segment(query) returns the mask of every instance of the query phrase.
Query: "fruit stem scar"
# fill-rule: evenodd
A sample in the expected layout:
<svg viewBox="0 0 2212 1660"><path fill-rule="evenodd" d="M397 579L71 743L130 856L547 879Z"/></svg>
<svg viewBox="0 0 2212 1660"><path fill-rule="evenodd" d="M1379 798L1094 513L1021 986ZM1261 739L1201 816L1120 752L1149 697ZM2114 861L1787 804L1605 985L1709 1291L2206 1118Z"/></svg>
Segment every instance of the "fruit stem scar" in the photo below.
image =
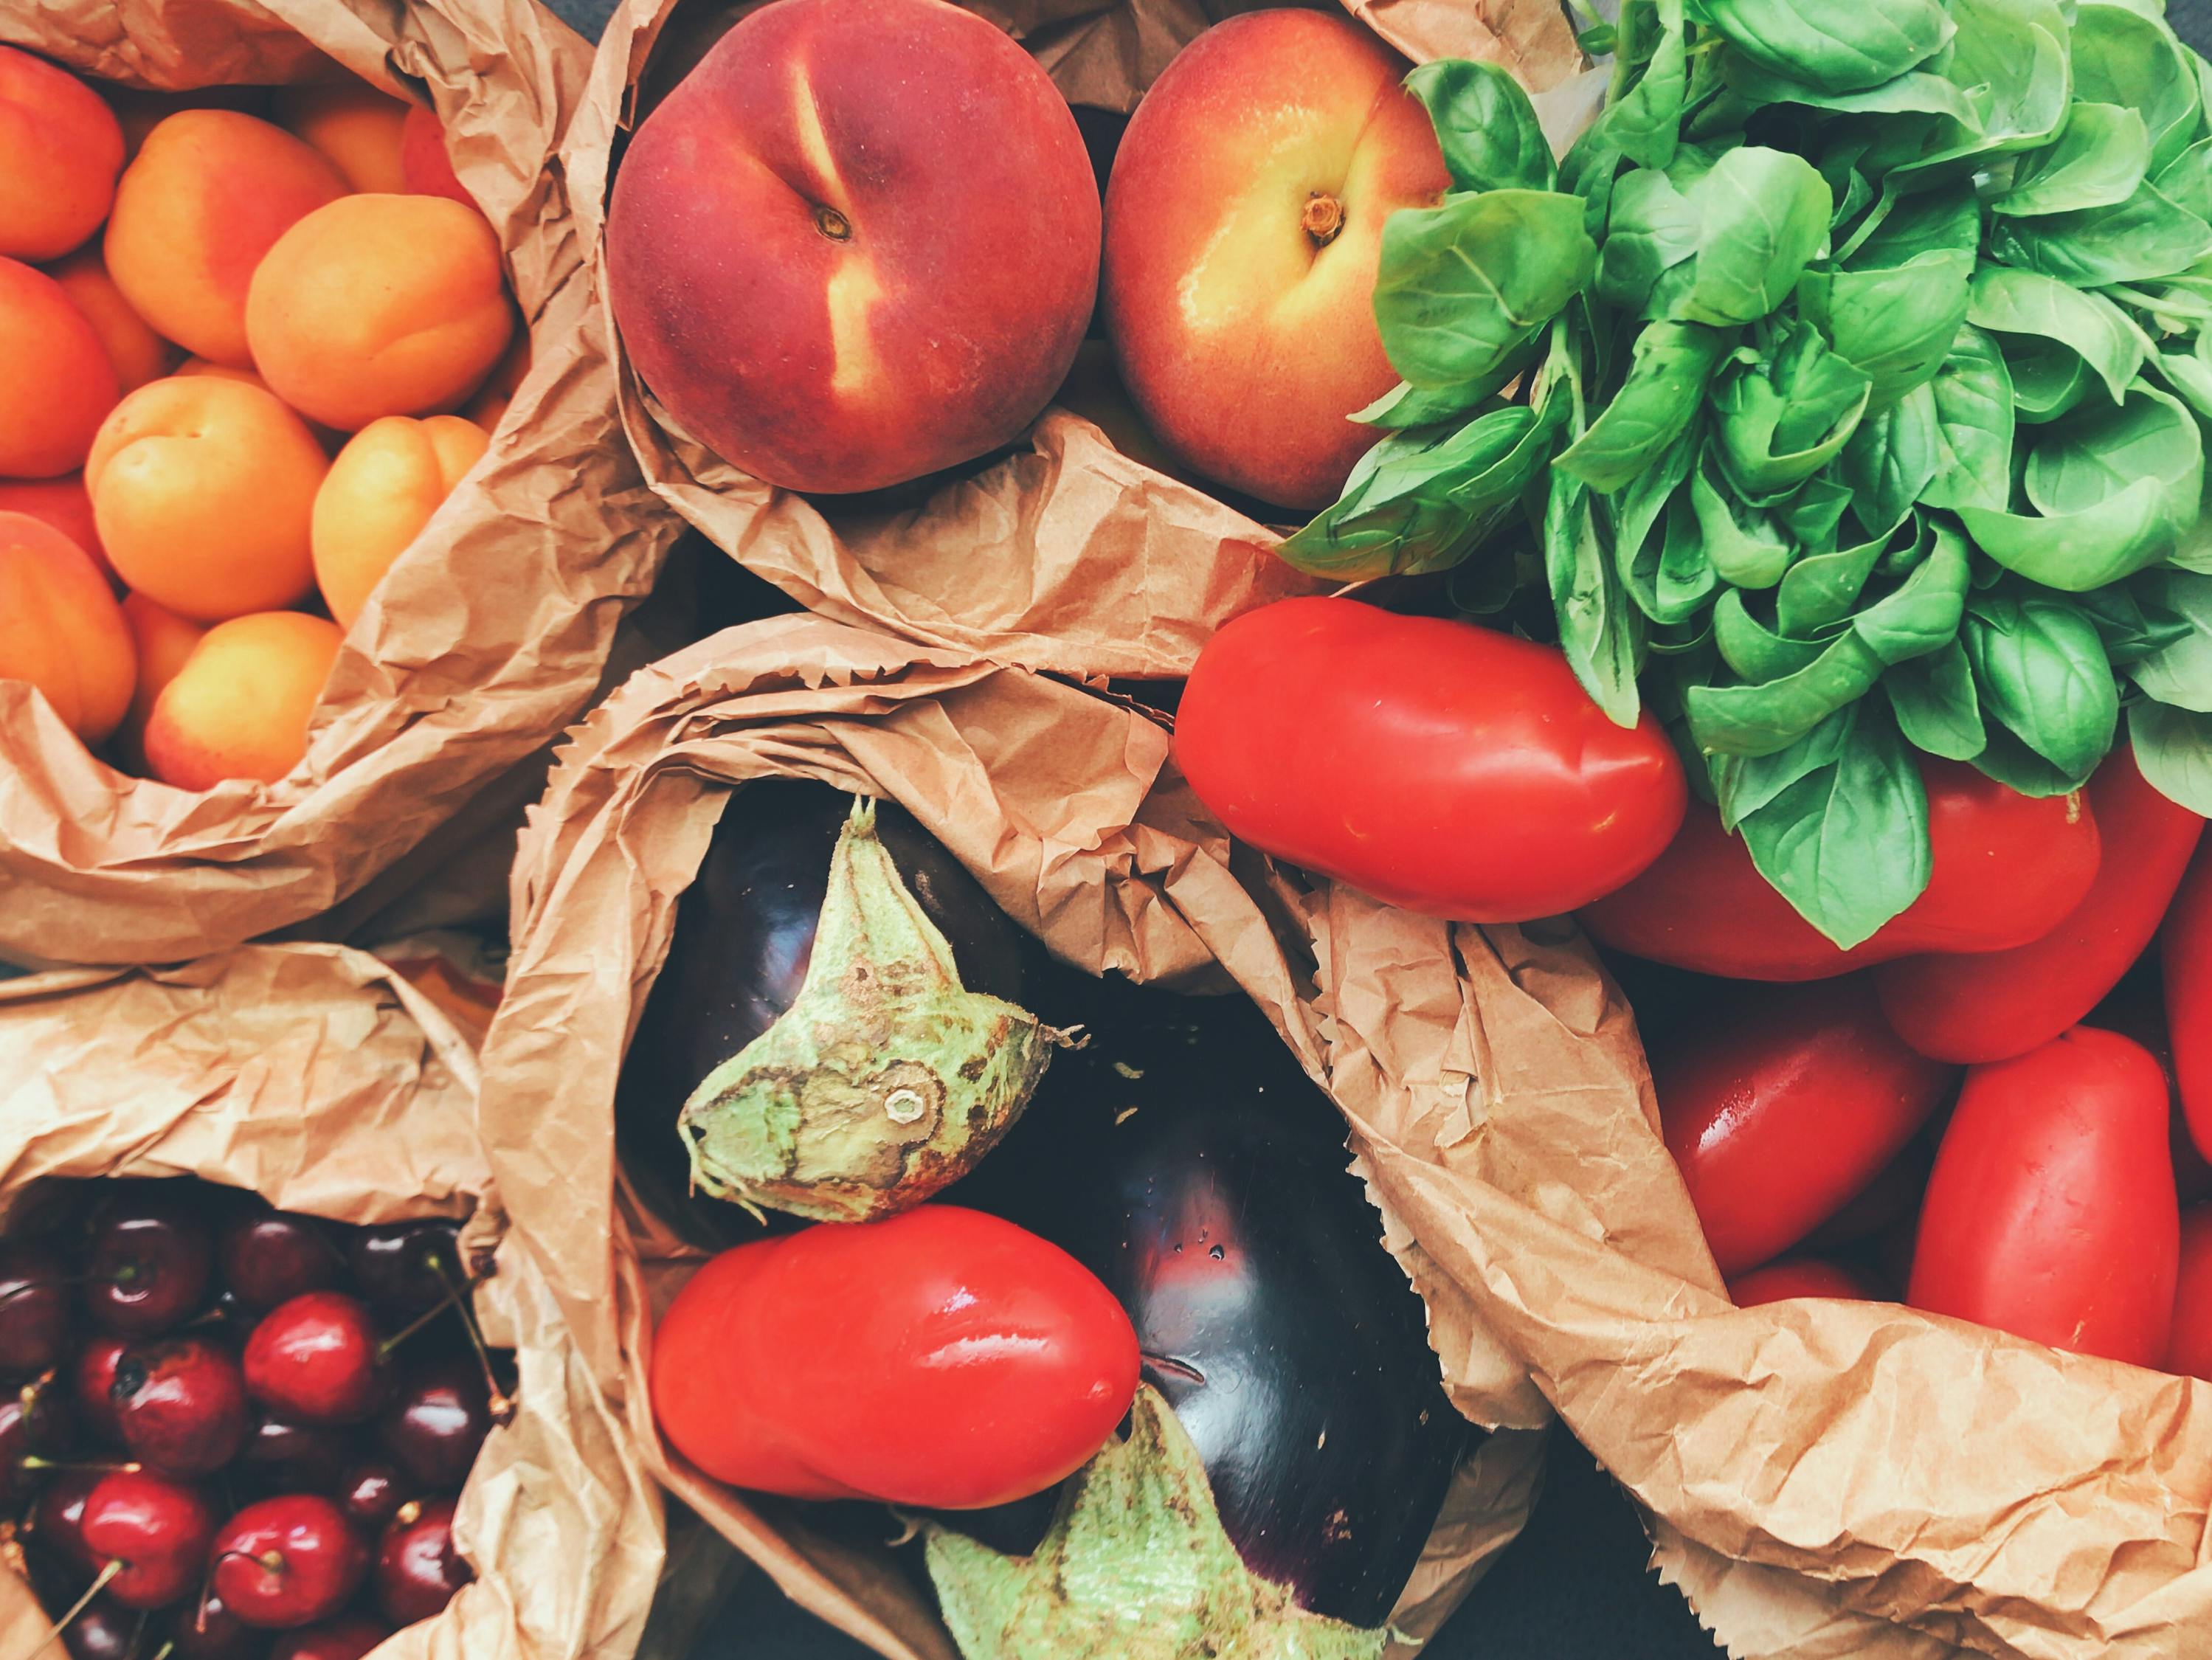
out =
<svg viewBox="0 0 2212 1660"><path fill-rule="evenodd" d="M1321 246L1327 246L1341 230L1345 217L1342 204L1333 193L1316 191L1310 192L1301 214L1301 228Z"/></svg>
<svg viewBox="0 0 2212 1660"><path fill-rule="evenodd" d="M926 1102L920 1092L909 1087L895 1090L886 1099L886 1113L893 1122L902 1124L912 1123L921 1117L926 1109Z"/></svg>
<svg viewBox="0 0 2212 1660"><path fill-rule="evenodd" d="M846 216L835 208L823 204L817 204L813 210L814 222L818 231L830 240L842 243L850 240L852 234L851 223Z"/></svg>

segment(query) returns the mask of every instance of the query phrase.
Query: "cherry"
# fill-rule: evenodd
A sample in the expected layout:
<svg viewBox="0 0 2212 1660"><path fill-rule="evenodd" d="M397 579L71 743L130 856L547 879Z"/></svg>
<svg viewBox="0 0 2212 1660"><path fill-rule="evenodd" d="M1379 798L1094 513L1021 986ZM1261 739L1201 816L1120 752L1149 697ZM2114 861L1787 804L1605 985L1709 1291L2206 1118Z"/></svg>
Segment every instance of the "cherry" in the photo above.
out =
<svg viewBox="0 0 2212 1660"><path fill-rule="evenodd" d="M486 1381L473 1359L441 1359L415 1367L377 1421L380 1442L400 1468L421 1487L457 1491L464 1483L491 1427L490 1396Z"/></svg>
<svg viewBox="0 0 2212 1660"><path fill-rule="evenodd" d="M76 1613L61 1633L62 1642L71 1660L138 1660L146 1618L143 1612L134 1612L110 1596L95 1596Z"/></svg>
<svg viewBox="0 0 2212 1660"><path fill-rule="evenodd" d="M92 1437L106 1444L118 1446L123 1443L122 1428L112 1393L118 1365L130 1345L126 1340L108 1335L97 1335L88 1339L79 1351L72 1368L73 1402L79 1422Z"/></svg>
<svg viewBox="0 0 2212 1660"><path fill-rule="evenodd" d="M50 1468L46 1457L66 1450L72 1437L73 1420L63 1391L42 1379L25 1385L0 1399L0 1501L12 1507L31 1497L46 1482Z"/></svg>
<svg viewBox="0 0 2212 1660"><path fill-rule="evenodd" d="M72 1335L70 1280L60 1258L41 1239L0 1243L0 1377L24 1377L45 1372L58 1365L65 1357Z"/></svg>
<svg viewBox="0 0 2212 1660"><path fill-rule="evenodd" d="M167 1618L163 1645L169 1660L259 1660L270 1646L267 1634L248 1626L210 1588L196 1602L178 1607Z"/></svg>
<svg viewBox="0 0 2212 1660"><path fill-rule="evenodd" d="M391 1464L373 1461L354 1466L341 1479L337 1490L339 1506L351 1522L368 1536L380 1535L408 1497L402 1474Z"/></svg>
<svg viewBox="0 0 2212 1660"><path fill-rule="evenodd" d="M311 1292L279 1304L256 1326L245 1350L245 1385L255 1400L299 1422L340 1425L361 1421L376 1410L390 1384L382 1347L362 1300L339 1292Z"/></svg>
<svg viewBox="0 0 2212 1660"><path fill-rule="evenodd" d="M94 1220L89 1243L86 1303L94 1321L106 1330L129 1337L156 1336L176 1329L197 1313L207 1298L212 1268L213 1242L201 1211L179 1195L160 1191L161 1183L119 1197L104 1207Z"/></svg>
<svg viewBox="0 0 2212 1660"><path fill-rule="evenodd" d="M459 1590L474 1579L474 1572L454 1548L451 1529L456 1505L448 1499L404 1505L380 1541L375 1560L374 1589L380 1610L396 1626L405 1626L440 1614Z"/></svg>
<svg viewBox="0 0 2212 1660"><path fill-rule="evenodd" d="M459 1224L439 1218L360 1229L352 1237L348 1254L355 1280L362 1295L387 1316L406 1317L429 1310L445 1301L449 1292L463 1286L467 1279L459 1243Z"/></svg>
<svg viewBox="0 0 2212 1660"><path fill-rule="evenodd" d="M152 1473L125 1470L105 1475L85 1499L80 1532L86 1548L112 1577L108 1589L115 1600L134 1609L158 1608L183 1599L198 1589L215 1531L215 1516L197 1487Z"/></svg>
<svg viewBox="0 0 2212 1660"><path fill-rule="evenodd" d="M104 1471L69 1469L58 1472L42 1493L30 1514L28 1530L33 1538L44 1542L61 1561L87 1575L96 1573L103 1561L85 1542L82 1531L85 1506L91 1492L103 1478Z"/></svg>
<svg viewBox="0 0 2212 1660"><path fill-rule="evenodd" d="M262 1314L295 1297L337 1285L343 1273L346 1260L319 1219L291 1213L274 1211L239 1216L223 1229L216 1243L222 1279L245 1308Z"/></svg>
<svg viewBox="0 0 2212 1660"><path fill-rule="evenodd" d="M185 1477L210 1475L231 1461L244 1444L250 1423L245 1382L239 1365L226 1348L205 1337L189 1335L130 1348L118 1364L112 1393L125 1447L134 1456L166 1475Z"/></svg>
<svg viewBox="0 0 2212 1660"><path fill-rule="evenodd" d="M361 1660L392 1633L392 1628L367 1615L345 1614L319 1625L281 1635L270 1654L270 1660Z"/></svg>
<svg viewBox="0 0 2212 1660"><path fill-rule="evenodd" d="M294 1493L263 1500L242 1509L225 1524L215 1541L214 1589L242 1620L255 1627L276 1630L303 1627L327 1619L345 1605L362 1583L369 1566L369 1551L334 1502L317 1495Z"/></svg>
<svg viewBox="0 0 2212 1660"><path fill-rule="evenodd" d="M343 1481L354 1456L350 1439L344 1432L330 1426L297 1423L264 1408L258 1409L241 1459L247 1472L258 1480L264 1491L331 1490Z"/></svg>

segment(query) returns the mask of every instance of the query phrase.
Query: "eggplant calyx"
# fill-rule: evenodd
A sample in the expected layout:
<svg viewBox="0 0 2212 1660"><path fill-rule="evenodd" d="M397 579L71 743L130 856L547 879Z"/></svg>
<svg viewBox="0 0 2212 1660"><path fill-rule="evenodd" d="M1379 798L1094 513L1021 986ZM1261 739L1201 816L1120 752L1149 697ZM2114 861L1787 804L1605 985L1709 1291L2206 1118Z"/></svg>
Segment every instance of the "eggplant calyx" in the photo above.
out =
<svg viewBox="0 0 2212 1660"><path fill-rule="evenodd" d="M1033 1557L1006 1556L938 1523L926 1525L926 1560L942 1614L965 1660L1380 1660L1390 1633L1357 1627L1300 1608L1288 1590L1250 1572L1222 1527L1201 1458L1164 1399L1147 1384L1136 1392L1127 1440L1109 1443L1070 1481L1051 1528Z"/></svg>
<svg viewBox="0 0 2212 1660"><path fill-rule="evenodd" d="M749 1045L708 1073L678 1117L696 1188L750 1209L774 1208L812 1219L860 1222L890 1214L925 1200L971 1168L1020 1115L1061 1035L1017 1006L963 987L949 943L908 891L877 834L874 801L859 797L832 853L827 890L806 973L793 1005Z"/></svg>

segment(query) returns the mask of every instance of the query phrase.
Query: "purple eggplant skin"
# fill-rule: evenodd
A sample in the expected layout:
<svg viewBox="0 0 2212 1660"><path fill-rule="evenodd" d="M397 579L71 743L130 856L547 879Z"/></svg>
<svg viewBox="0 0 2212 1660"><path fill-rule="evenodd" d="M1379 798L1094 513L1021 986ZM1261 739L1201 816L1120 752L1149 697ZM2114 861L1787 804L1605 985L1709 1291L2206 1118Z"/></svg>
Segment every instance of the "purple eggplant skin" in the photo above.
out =
<svg viewBox="0 0 2212 1660"><path fill-rule="evenodd" d="M1113 1289L1137 1329L1145 1377L1164 1393L1201 1453L1225 1529L1249 1566L1313 1611L1368 1627L1382 1623L1412 1573L1457 1465L1475 1436L1446 1397L1420 1300L1382 1242L1382 1222L1348 1165L1343 1118L1255 1007L1243 1000L1104 992L1081 1012L1048 1008L1047 1018L1085 1018L1092 1037L1087 1049L1057 1058L1027 1112L998 1150L945 1196L1005 1215L1066 1248ZM1036 1525L1036 1510L1021 1517L945 1518L981 1536Z"/></svg>
<svg viewBox="0 0 2212 1660"><path fill-rule="evenodd" d="M616 1115L618 1152L630 1183L650 1208L696 1243L715 1248L758 1237L760 1227L739 1207L690 1191L690 1158L675 1126L681 1106L709 1072L757 1038L794 1000L806 971L826 891L830 857L854 798L812 781L778 779L749 783L731 794L694 883L679 901L670 953L647 1000L618 1085ZM904 882L951 946L957 967L968 988L1020 1002L1024 982L1024 937L960 863L897 806L886 800L878 810L878 830Z"/></svg>

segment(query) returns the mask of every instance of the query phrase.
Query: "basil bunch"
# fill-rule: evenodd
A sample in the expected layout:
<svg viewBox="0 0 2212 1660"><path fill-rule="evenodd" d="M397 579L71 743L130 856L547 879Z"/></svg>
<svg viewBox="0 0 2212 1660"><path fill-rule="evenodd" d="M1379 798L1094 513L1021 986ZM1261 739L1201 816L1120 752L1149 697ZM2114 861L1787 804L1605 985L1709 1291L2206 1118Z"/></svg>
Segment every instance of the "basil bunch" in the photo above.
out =
<svg viewBox="0 0 2212 1660"><path fill-rule="evenodd" d="M1425 64L1407 82L1432 115L1454 187L1441 204L1389 221L1373 304L1401 386L1358 417L1386 430L1337 502L1281 549L1299 569L1352 579L1455 566L1517 520L1539 536L1560 642L1593 697L1624 725L1649 701L1702 762L1711 794L1768 879L1831 939L1855 945L1911 903L1929 879L1927 804L1915 751L1963 761L2031 795L2079 787L2117 739L2123 708L2144 773L2172 798L2212 816L2212 521L2204 516L2204 423L2212 421L2212 70L2164 22L2158 0L1626 0L1604 111L1555 168L1527 98L1506 74L1466 61Z"/></svg>

